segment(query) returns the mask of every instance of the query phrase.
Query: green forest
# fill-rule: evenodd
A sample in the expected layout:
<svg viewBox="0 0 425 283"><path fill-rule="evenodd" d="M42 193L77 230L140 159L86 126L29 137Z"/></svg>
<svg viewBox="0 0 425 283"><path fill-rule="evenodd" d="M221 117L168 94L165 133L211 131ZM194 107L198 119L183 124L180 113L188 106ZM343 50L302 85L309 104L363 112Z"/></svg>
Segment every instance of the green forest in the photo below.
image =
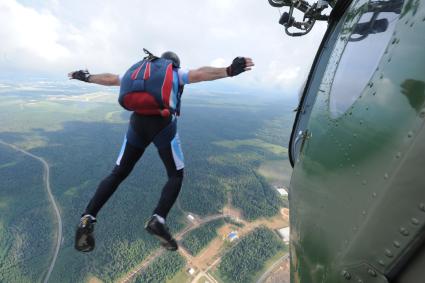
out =
<svg viewBox="0 0 425 283"><path fill-rule="evenodd" d="M165 282L170 279L186 265L186 261L182 256L177 253L167 252L155 260L144 270L136 278L135 283L161 283Z"/></svg>
<svg viewBox="0 0 425 283"><path fill-rule="evenodd" d="M237 282L244 283L251 282L254 275L263 268L263 265L265 261L286 248L281 239L272 231L264 227L260 227L255 230L245 237L227 253L223 256L219 267L219 271L225 282Z"/></svg>
<svg viewBox="0 0 425 283"><path fill-rule="evenodd" d="M225 224L225 220L221 219L217 219L204 224L198 228L193 230L186 235L183 240L182 244L192 255L196 255L204 248L218 235L217 230L218 229Z"/></svg>
<svg viewBox="0 0 425 283"><path fill-rule="evenodd" d="M126 273L160 247L158 242L144 230L144 223L150 216L159 198L162 187L166 180L166 173L154 147L149 147L133 171L99 213L95 229L96 247L92 253L84 254L75 251L73 245L75 229L80 216L96 189L98 184L113 168L126 132L129 113L122 110L116 102L115 90L105 89L103 97L99 89L79 89L74 86L51 92L16 90L2 93L0 100L0 140L23 148L47 161L50 167L50 178L53 194L60 208L63 224L63 242L49 282L83 282L95 277L107 282L112 282ZM292 105L284 101L265 103L254 97L243 102L240 98L216 95L203 97L189 91L183 100L182 115L179 119L179 131L185 156L185 177L179 203L182 210L175 206L166 220L173 234L187 225L184 213L189 212L202 216L221 213L227 201L227 193L231 191L233 206L241 209L244 217L249 220L275 215L282 203L276 192L256 171L262 162L288 158L281 151L287 144L287 132L291 125L283 125L288 119ZM57 224L43 184L41 163L0 144L0 282L42 282L53 254ZM201 242L192 245L196 249L201 250L205 244Z"/></svg>

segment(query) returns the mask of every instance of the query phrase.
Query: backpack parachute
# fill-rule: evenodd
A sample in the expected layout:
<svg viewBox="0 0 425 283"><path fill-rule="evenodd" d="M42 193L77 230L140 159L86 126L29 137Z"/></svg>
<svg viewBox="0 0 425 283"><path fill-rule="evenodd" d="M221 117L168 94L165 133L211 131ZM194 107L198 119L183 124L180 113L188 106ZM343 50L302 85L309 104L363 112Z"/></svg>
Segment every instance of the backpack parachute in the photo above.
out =
<svg viewBox="0 0 425 283"><path fill-rule="evenodd" d="M130 67L121 79L119 101L121 106L130 111L134 111L143 115L159 115L167 117L176 110L170 108L169 102L173 87L173 68L172 61L170 60L153 56L149 56Z"/></svg>

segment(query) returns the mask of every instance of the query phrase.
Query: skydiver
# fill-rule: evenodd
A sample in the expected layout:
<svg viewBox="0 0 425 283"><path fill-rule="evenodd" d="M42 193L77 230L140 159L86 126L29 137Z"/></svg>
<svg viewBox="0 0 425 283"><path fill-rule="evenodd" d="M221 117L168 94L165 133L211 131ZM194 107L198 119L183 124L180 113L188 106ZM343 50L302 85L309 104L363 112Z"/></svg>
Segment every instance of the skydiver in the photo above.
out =
<svg viewBox="0 0 425 283"><path fill-rule="evenodd" d="M96 191L82 215L76 231L75 242L75 248L82 252L89 252L93 250L95 245L94 233L94 224L99 211L116 190L121 182L125 180L143 154L148 145L153 142L157 148L160 157L166 169L168 180L164 186L159 201L150 218L145 225L145 229L151 234L159 238L162 246L169 250L174 251L178 249L177 243L170 233L165 223L167 215L175 202L182 187L184 162L179 136L177 132L177 119L180 109L180 100L184 85L236 76L245 71L249 71L254 66L253 59L246 57L236 57L227 68L206 67L190 70L180 69L180 60L176 53L169 51L162 54L160 58L167 59L172 62L172 74L173 82L167 110L171 115L162 115L164 109L154 114L148 111L134 111L130 117L129 126L115 166L110 174L100 182ZM122 92L125 78L111 73L91 74L87 71L79 70L68 74L68 78L106 86L120 86L120 92Z"/></svg>

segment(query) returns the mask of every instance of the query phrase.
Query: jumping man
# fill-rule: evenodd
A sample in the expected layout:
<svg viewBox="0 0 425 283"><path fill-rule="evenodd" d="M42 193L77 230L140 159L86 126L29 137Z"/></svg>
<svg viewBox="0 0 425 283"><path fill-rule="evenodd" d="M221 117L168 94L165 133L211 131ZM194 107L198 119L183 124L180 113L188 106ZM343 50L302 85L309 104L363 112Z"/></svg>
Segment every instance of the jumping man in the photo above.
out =
<svg viewBox="0 0 425 283"><path fill-rule="evenodd" d="M132 111L127 132L115 166L110 174L101 181L94 195L83 213L76 231L75 248L82 252L89 252L94 249L95 243L93 232L98 212L113 194L120 184L130 173L137 162L141 157L149 144L154 143L168 175L168 180L162 190L161 196L152 216L147 222L145 228L149 233L159 238L162 246L169 250L176 251L178 247L177 243L170 233L165 223L167 215L175 202L182 187L184 162L177 127L177 119L180 109L180 101L184 85L236 76L245 71L251 70L254 64L251 58L243 57L238 57L234 59L231 65L226 68L206 67L190 70L184 70L180 68L180 58L173 52L165 52L159 58L146 51L148 56L134 65L122 76L107 73L101 74L91 74L87 71L80 70L69 73L69 78L107 86L120 86L120 95L119 102L126 109Z"/></svg>

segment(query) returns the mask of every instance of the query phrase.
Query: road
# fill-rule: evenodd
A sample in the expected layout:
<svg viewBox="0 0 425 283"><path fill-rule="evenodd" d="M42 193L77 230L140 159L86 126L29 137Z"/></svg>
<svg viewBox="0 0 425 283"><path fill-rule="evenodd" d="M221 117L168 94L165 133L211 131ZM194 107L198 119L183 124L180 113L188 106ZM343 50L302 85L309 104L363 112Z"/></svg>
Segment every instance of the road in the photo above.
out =
<svg viewBox="0 0 425 283"><path fill-rule="evenodd" d="M137 274L150 264L151 262L164 253L165 250L161 248L152 254L140 264L131 271L122 279L117 282L123 283L127 283ZM227 217L231 217L230 215L224 214L215 214L217 215L212 215L199 220L195 223L191 223L175 236L175 239L178 241L182 239L185 234L197 228L201 225L214 220ZM184 250L180 252L185 256L192 257ZM179 247L179 250L182 250L182 247Z"/></svg>
<svg viewBox="0 0 425 283"><path fill-rule="evenodd" d="M54 255L52 259L47 273L45 277L43 282L46 283L48 282L51 274L55 265L59 251L62 239L62 220L58 206L55 200L51 190L50 181L50 168L47 162L42 158L26 151L12 144L7 143L1 140L0 139L0 144L10 147L16 151L20 152L28 156L37 160L42 163L44 171L43 174L43 178L45 185L46 190L50 201L54 209L57 220L58 226L56 245Z"/></svg>
<svg viewBox="0 0 425 283"><path fill-rule="evenodd" d="M287 260L289 257L289 253L287 253L276 261L257 281L257 283L263 283L274 269L285 260Z"/></svg>

